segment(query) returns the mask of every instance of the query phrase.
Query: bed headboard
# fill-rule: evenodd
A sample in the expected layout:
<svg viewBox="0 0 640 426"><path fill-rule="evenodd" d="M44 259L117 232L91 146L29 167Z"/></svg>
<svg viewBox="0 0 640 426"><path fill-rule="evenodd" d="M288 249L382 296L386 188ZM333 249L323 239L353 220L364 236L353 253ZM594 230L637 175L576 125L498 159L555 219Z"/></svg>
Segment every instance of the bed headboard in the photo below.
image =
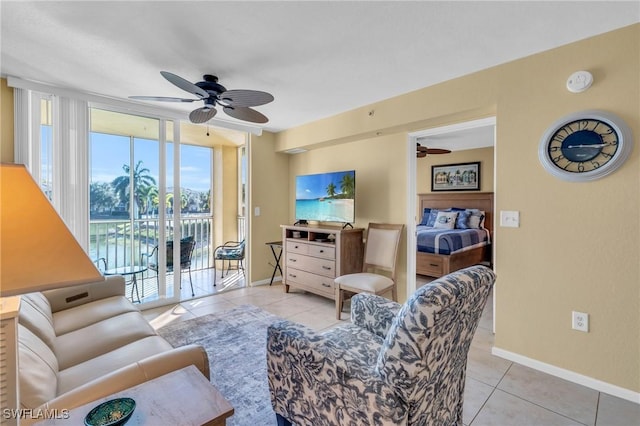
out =
<svg viewBox="0 0 640 426"><path fill-rule="evenodd" d="M420 208L420 219L424 208L444 209L452 207L469 208L479 209L485 211L485 226L493 236L494 208L493 192L465 192L463 193L432 193L418 194L418 204Z"/></svg>

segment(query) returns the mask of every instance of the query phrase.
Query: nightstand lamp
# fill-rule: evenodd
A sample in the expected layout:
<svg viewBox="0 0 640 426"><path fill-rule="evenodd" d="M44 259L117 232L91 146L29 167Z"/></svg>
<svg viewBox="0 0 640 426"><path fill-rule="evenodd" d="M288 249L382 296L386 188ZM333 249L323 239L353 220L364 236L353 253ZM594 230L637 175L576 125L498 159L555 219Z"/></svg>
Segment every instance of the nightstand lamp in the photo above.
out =
<svg viewBox="0 0 640 426"><path fill-rule="evenodd" d="M19 423L19 402L17 324L20 301L19 295L28 293L98 281L104 278L66 226L40 188L23 165L1 163L0 168L0 380L0 407L12 410L7 417L5 409L2 413L2 424L15 425Z"/></svg>

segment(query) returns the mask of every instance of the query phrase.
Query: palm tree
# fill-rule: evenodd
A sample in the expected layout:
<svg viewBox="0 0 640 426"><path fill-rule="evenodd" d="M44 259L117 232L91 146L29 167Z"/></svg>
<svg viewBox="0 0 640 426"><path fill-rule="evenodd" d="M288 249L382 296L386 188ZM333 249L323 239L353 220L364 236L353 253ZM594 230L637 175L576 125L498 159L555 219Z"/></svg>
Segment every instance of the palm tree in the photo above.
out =
<svg viewBox="0 0 640 426"><path fill-rule="evenodd" d="M174 202L174 195L172 192L166 194L166 199L167 207L171 207L171 213L175 207ZM188 197L186 193L182 191L181 190L180 202L180 206L181 212L188 204Z"/></svg>
<svg viewBox="0 0 640 426"><path fill-rule="evenodd" d="M142 166L143 161L138 161L135 166L133 172L134 198L137 212L136 216L139 218L143 209L146 194L149 186L156 186L156 180L149 174L150 170ZM122 166L125 174L114 179L112 184L122 203L126 204L129 209L130 178L131 174L131 170L129 165L126 164Z"/></svg>
<svg viewBox="0 0 640 426"><path fill-rule="evenodd" d="M355 181L353 175L347 172L343 177L340 183L342 193L344 198L354 198L355 188Z"/></svg>
<svg viewBox="0 0 640 426"><path fill-rule="evenodd" d="M335 195L336 186L331 182L326 188L327 194L330 198L334 197Z"/></svg>

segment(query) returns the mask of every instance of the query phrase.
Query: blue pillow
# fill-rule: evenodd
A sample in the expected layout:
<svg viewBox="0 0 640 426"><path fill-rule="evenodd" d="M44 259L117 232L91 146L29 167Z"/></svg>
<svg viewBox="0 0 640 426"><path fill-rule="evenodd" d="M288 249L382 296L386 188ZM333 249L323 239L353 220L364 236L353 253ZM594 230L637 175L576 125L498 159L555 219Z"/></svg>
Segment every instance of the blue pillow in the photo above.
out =
<svg viewBox="0 0 640 426"><path fill-rule="evenodd" d="M460 210L462 211L458 211L458 214L455 225L455 228L460 229L469 229L469 217L471 216L471 212L467 210Z"/></svg>
<svg viewBox="0 0 640 426"><path fill-rule="evenodd" d="M423 213L421 221L419 224L420 225L426 226L427 225L431 209L429 208L424 208L423 211Z"/></svg>
<svg viewBox="0 0 640 426"><path fill-rule="evenodd" d="M427 220L425 224L428 227L434 227L436 222L436 220L439 210L435 209L430 209L430 212Z"/></svg>

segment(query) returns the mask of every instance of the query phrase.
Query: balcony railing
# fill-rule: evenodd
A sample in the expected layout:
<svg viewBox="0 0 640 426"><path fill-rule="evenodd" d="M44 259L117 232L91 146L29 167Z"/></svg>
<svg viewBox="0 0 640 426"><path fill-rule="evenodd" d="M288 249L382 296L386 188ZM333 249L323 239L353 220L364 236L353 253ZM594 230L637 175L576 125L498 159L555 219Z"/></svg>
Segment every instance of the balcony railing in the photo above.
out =
<svg viewBox="0 0 640 426"><path fill-rule="evenodd" d="M90 237L89 254L94 259L104 258L106 262L106 268L109 269L140 264L142 254L150 253L158 243L159 221L156 217L131 220L127 219L117 220L90 220ZM180 220L180 233L181 237L193 236L196 242L192 258L192 270L206 269L213 266L211 248L213 224L213 216L196 216L194 217L185 217ZM166 220L166 236L168 240L172 240L174 227L173 220Z"/></svg>

